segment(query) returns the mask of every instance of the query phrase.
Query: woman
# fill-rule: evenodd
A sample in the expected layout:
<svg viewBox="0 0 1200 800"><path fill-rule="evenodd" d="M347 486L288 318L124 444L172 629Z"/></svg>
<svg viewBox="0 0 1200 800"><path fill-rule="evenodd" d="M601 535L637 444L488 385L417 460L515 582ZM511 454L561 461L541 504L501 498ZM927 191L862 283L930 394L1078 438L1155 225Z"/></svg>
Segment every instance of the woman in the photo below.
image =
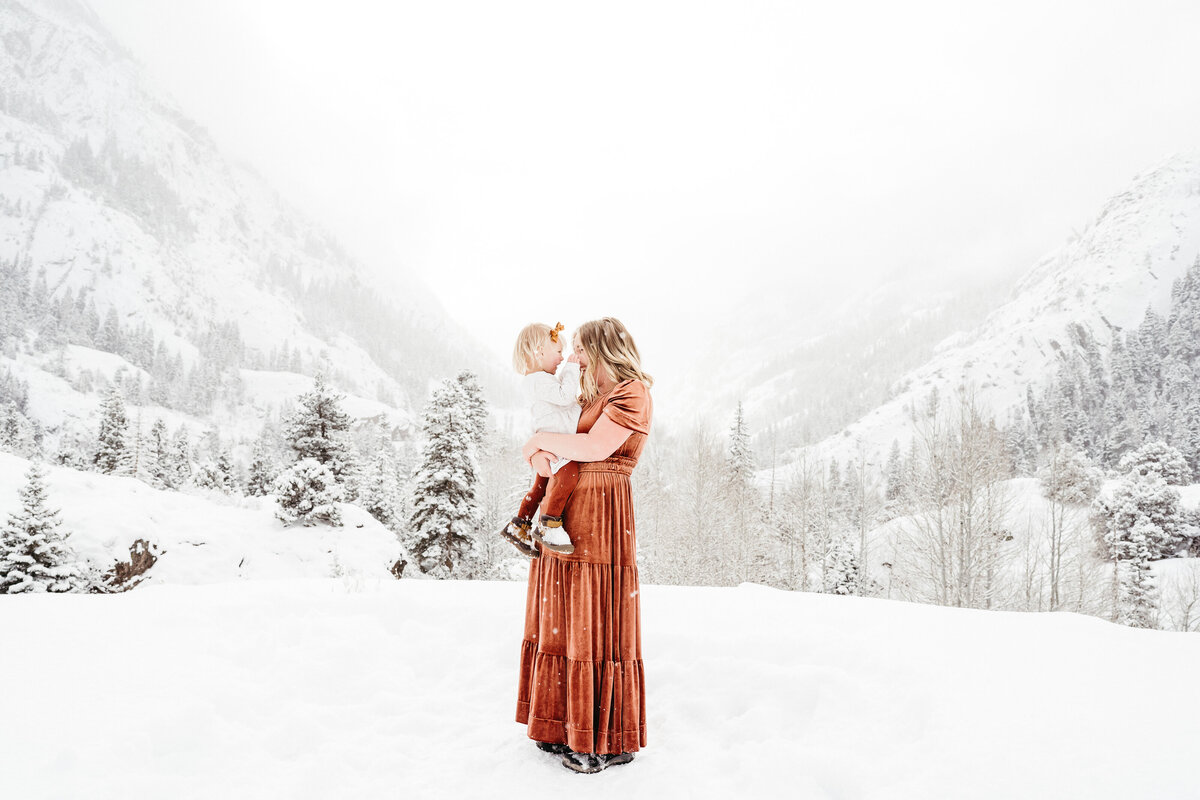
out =
<svg viewBox="0 0 1200 800"><path fill-rule="evenodd" d="M583 407L576 434L537 433L526 443L522 454L528 462L541 451L580 463L579 480L562 514L576 546L570 555L545 551L531 562L520 673L517 721L528 726L528 735L545 751L563 755L563 766L578 772L594 772L629 761L646 742L643 671L640 642L640 602L630 475L644 447L651 420L650 376L643 371L633 338L619 321L610 317L580 325L572 345L580 363Z"/></svg>

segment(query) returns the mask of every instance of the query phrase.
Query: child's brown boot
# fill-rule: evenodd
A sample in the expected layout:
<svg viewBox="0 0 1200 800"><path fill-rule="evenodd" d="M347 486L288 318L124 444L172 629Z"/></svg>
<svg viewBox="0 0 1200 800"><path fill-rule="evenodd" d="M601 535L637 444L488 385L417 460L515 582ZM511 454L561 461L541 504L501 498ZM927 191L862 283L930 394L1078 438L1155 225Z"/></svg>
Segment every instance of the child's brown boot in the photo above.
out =
<svg viewBox="0 0 1200 800"><path fill-rule="evenodd" d="M563 525L562 516L556 516L542 515L537 526L532 530L532 537L545 548L558 553L567 554L573 553L575 548Z"/></svg>
<svg viewBox="0 0 1200 800"><path fill-rule="evenodd" d="M515 517L501 530L500 535L511 543L521 554L531 558L537 558L539 554L533 543L530 533L531 521Z"/></svg>

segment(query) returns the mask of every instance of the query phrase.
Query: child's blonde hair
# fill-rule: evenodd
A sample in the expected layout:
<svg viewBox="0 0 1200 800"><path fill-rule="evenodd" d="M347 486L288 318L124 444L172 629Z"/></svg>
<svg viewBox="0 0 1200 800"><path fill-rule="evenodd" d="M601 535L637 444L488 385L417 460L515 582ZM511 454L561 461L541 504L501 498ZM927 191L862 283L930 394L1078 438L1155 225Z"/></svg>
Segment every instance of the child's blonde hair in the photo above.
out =
<svg viewBox="0 0 1200 800"><path fill-rule="evenodd" d="M586 404L600 395L595 374L602 368L616 382L633 379L641 380L649 388L653 383L652 377L642 369L639 352L631 335L620 321L612 316L583 323L577 330L575 335L581 348L588 357L589 367L582 379L582 402Z"/></svg>
<svg viewBox="0 0 1200 800"><path fill-rule="evenodd" d="M518 335L513 354L513 367L520 374L524 375L539 368L539 363L536 352L551 340L551 327L543 323L533 323L524 327Z"/></svg>

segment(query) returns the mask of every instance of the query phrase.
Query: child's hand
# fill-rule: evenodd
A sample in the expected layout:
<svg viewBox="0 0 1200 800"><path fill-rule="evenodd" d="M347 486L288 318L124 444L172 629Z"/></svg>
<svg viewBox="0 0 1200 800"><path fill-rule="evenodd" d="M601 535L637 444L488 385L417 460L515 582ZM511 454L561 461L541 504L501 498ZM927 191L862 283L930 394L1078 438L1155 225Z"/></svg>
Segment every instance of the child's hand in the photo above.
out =
<svg viewBox="0 0 1200 800"><path fill-rule="evenodd" d="M531 463L537 474L543 477L549 477L552 475L551 464L551 454L545 451L540 451L532 457Z"/></svg>
<svg viewBox="0 0 1200 800"><path fill-rule="evenodd" d="M578 364L580 363L578 353L573 352L566 360L570 363Z"/></svg>

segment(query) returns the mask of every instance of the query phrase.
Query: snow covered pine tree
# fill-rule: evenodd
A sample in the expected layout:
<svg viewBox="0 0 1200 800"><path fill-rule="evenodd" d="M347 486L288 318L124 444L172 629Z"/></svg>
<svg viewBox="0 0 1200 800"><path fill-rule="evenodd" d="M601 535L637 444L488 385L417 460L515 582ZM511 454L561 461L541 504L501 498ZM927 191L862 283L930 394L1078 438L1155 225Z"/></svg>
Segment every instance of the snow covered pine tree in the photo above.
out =
<svg viewBox="0 0 1200 800"><path fill-rule="evenodd" d="M433 394L424 412L423 429L425 440L421 463L415 475L409 536L409 550L415 555L421 571L440 578L473 576L478 565L479 553L476 490L478 473L475 454L478 412L468 407L466 395L456 381L446 380Z"/></svg>
<svg viewBox="0 0 1200 800"><path fill-rule="evenodd" d="M763 534L759 510L760 499L754 484L755 461L750 445L750 436L743 412L743 404L739 400L729 434L729 444L726 459L725 489L723 499L726 505L726 517L731 522L734 549L739 565L739 579L743 581L752 580L751 563L757 555L765 551L767 543Z"/></svg>
<svg viewBox="0 0 1200 800"><path fill-rule="evenodd" d="M89 585L85 571L65 541L70 533L63 531L57 510L51 511L47 505L44 468L35 461L26 473L27 483L20 491L21 509L9 517L7 524L0 534L0 594L51 592L87 592Z"/></svg>
<svg viewBox="0 0 1200 800"><path fill-rule="evenodd" d="M286 524L299 523L310 527L318 522L325 522L333 526L342 526L340 511L336 504L343 499L343 490L330 469L311 458L304 458L278 477L273 489L278 501L276 517Z"/></svg>
<svg viewBox="0 0 1200 800"><path fill-rule="evenodd" d="M129 425L120 386L114 383L103 402L98 437L98 445L93 461L98 471L109 474L123 472L128 456L126 436Z"/></svg>
<svg viewBox="0 0 1200 800"><path fill-rule="evenodd" d="M382 524L390 528L396 524L396 497L398 493L392 442L386 434L380 432L370 465L362 479L357 502Z"/></svg>
<svg viewBox="0 0 1200 800"><path fill-rule="evenodd" d="M278 501L277 518L286 523L299 522L307 526L322 521L339 527L342 522L336 503L346 498L342 480L350 470L350 450L344 438L350 427L350 418L340 407L341 396L331 392L322 374L317 374L312 391L301 395L297 409L284 423L285 438L297 456L297 462L277 478L273 489Z"/></svg>
<svg viewBox="0 0 1200 800"><path fill-rule="evenodd" d="M1174 556L1182 542L1178 491L1170 487L1155 470L1143 476L1134 470L1117 486L1111 498L1098 495L1091 507L1091 524L1104 551L1114 566L1112 589L1112 620L1138 627L1151 627L1155 614L1156 599L1149 569L1149 562Z"/></svg>
<svg viewBox="0 0 1200 800"><path fill-rule="evenodd" d="M170 439L164 422L161 418L157 418L151 427L146 447L147 454L149 459L147 470L149 475L150 485L160 488L175 488L175 475L170 466L172 456Z"/></svg>
<svg viewBox="0 0 1200 800"><path fill-rule="evenodd" d="M288 443L295 452L297 461L313 459L328 469L339 483L344 481L345 475L351 467L350 449L346 442L345 437L350 427L350 417L342 409L340 404L344 397L333 392L326 382L323 374L317 373L312 391L302 394L298 400L298 407L284 422L284 434Z"/></svg>
<svg viewBox="0 0 1200 800"><path fill-rule="evenodd" d="M470 436L477 459L482 455L482 451L487 437L487 427L488 411L486 402L483 397L482 390L474 373L468 370L463 370L454 378L461 396L460 400L470 427Z"/></svg>
<svg viewBox="0 0 1200 800"><path fill-rule="evenodd" d="M1121 472L1126 474L1133 473L1144 477L1154 472L1160 476L1170 485L1188 485L1191 481L1192 469L1180 451L1160 440L1145 443L1139 450L1127 454L1121 459L1119 467Z"/></svg>
<svg viewBox="0 0 1200 800"><path fill-rule="evenodd" d="M266 445L262 437L255 442L248 471L246 493L250 496L267 496L271 491L275 475L275 469L267 453Z"/></svg>

